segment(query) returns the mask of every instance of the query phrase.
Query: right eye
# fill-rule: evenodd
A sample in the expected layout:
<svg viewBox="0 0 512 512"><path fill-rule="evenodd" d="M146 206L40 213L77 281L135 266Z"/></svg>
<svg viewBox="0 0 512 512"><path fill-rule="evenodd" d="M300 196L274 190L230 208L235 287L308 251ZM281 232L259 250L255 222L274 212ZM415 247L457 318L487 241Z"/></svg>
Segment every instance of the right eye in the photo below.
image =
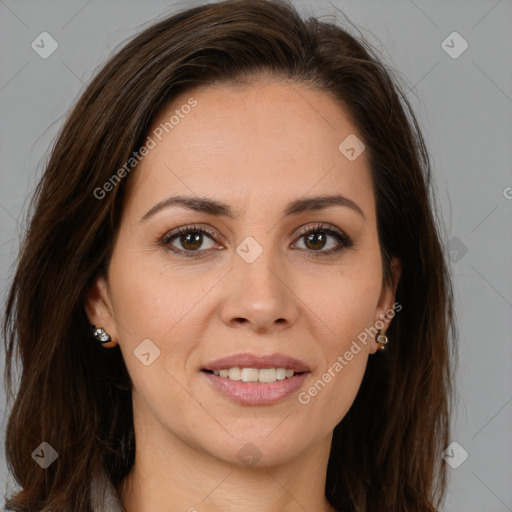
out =
<svg viewBox="0 0 512 512"><path fill-rule="evenodd" d="M211 240L212 242L215 241L215 232L205 227L198 227L194 225L192 226L183 226L168 233L161 239L160 244L166 247L171 251L181 256L188 257L196 257L200 254L193 254L196 253L203 253L207 250L212 249L212 245L200 251L201 246L203 245L205 236ZM176 240L181 246L181 248L175 246L172 241Z"/></svg>

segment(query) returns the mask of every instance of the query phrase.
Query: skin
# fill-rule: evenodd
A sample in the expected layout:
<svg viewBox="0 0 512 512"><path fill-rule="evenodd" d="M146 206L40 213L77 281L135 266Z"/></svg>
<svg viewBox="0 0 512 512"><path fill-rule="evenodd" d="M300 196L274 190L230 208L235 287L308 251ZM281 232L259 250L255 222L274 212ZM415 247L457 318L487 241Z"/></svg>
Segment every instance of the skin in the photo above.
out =
<svg viewBox="0 0 512 512"><path fill-rule="evenodd" d="M382 264L377 235L375 203L366 152L350 162L337 147L351 133L363 139L340 105L325 93L288 82L260 79L245 87L216 86L196 89L176 98L154 123L156 127L192 96L198 103L145 158L129 178L129 188L107 277L98 277L84 305L91 324L104 327L114 340L107 347L119 344L133 383L134 421L137 445L135 466L119 488L125 511L249 511L254 512L333 511L324 496L325 476L333 430L349 410L358 392L369 356L376 352L378 345L372 337L356 356L306 405L299 403L296 393L275 404L260 406L241 405L220 394L200 371L210 360L243 351L259 354L285 353L306 362L312 371L300 391L306 390L349 349L356 337L393 307L395 288L382 287ZM205 196L228 203L237 214L233 219L192 211L174 205L141 222L141 217L161 200L177 194ZM210 227L219 236L216 241L204 235L198 250L204 257L182 257L157 244L159 239L176 227L192 225ZM347 206L335 206L284 217L285 204L298 198L341 193L359 205L366 218ZM307 257L340 245L330 234L323 243L307 243L307 236L297 236L299 227L315 227L319 222L345 232L355 244L329 256ZM147 367L132 353L143 339L150 339L161 350L160 356ZM264 250L252 264L241 258L235 248L250 235ZM246 467L236 453L250 441L262 455L256 466ZM172 240L172 247L193 252L182 236ZM399 278L399 263L394 261L393 272Z"/></svg>

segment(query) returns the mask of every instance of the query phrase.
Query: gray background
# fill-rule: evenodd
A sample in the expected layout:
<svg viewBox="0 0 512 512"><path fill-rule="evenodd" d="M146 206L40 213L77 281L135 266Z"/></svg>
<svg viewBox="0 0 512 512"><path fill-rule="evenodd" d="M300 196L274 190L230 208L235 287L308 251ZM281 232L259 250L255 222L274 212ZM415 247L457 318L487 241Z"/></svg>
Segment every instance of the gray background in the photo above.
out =
<svg viewBox="0 0 512 512"><path fill-rule="evenodd" d="M439 199L446 228L445 243L451 254L460 338L460 360L457 378L458 402L452 438L468 452L468 459L456 469L449 468L450 485L445 512L487 512L512 511L512 272L512 240L510 226L512 210L512 78L512 4L509 0L473 1L412 0L320 1L295 1L302 12L311 13L333 20L341 8L380 51L388 64L398 71L417 114L432 156ZM201 2L95 0L41 1L4 0L0 2L0 174L0 299L3 305L23 227L27 201L41 173L44 159L66 114L94 73L118 44L147 26L156 18ZM60 46L49 58L43 59L30 47L33 40L42 32L49 32ZM469 43L468 49L457 58L450 57L440 44L455 30ZM2 449L0 472L3 490L11 486ZM5 430L5 413L2 409L2 443ZM448 43L458 49L460 42Z"/></svg>

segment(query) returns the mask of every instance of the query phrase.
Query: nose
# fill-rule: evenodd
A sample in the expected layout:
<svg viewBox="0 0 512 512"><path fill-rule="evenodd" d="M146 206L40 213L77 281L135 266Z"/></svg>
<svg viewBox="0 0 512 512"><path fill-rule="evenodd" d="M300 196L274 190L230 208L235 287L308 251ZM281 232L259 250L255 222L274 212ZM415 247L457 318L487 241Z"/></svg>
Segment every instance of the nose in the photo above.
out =
<svg viewBox="0 0 512 512"><path fill-rule="evenodd" d="M234 257L233 266L229 278L229 285L225 289L225 298L221 311L222 319L229 327L249 329L258 334L277 332L287 329L294 325L299 317L299 309L300 300L294 293L289 272L273 258L270 250L264 250L255 261L249 263L237 254Z"/></svg>

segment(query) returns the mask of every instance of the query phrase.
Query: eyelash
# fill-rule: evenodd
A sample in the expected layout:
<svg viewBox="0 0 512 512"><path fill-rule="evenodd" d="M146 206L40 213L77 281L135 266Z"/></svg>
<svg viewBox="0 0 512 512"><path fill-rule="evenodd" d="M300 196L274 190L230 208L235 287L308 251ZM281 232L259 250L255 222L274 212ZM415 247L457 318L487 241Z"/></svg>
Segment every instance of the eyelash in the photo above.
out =
<svg viewBox="0 0 512 512"><path fill-rule="evenodd" d="M339 245L326 251L318 250L318 251L303 249L300 250L307 252L306 256L314 258L321 257L329 257L339 252L344 249L353 247L354 243L345 233L331 228L322 223L316 225L301 229L298 234L297 239L302 238L310 234L320 232L325 233L333 237L338 241ZM165 234L158 242L159 246L164 247L176 254L182 257L204 257L199 254L207 252L207 250L186 251L169 246L170 242L174 239L190 233L200 233L205 234L215 241L216 233L207 227L199 227L193 225L191 226L183 226Z"/></svg>

